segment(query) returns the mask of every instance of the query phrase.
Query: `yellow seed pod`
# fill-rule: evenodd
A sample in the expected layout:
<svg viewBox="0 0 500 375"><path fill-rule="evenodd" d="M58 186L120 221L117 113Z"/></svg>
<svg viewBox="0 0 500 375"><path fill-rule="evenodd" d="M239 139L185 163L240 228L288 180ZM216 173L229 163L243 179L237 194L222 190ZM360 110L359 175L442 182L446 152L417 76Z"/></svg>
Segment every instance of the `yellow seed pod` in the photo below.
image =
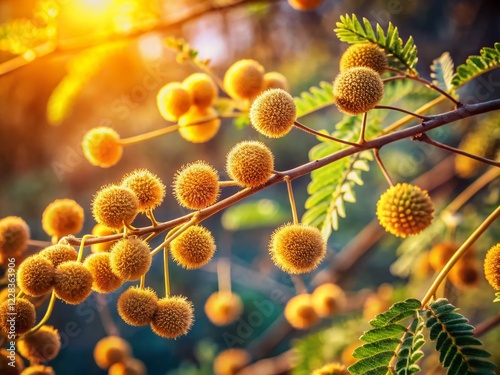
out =
<svg viewBox="0 0 500 375"><path fill-rule="evenodd" d="M216 325L221 326L230 324L237 320L243 310L243 304L240 297L236 294L225 291L219 291L210 295L205 304L205 312L209 320Z"/></svg>
<svg viewBox="0 0 500 375"><path fill-rule="evenodd" d="M114 364L109 368L108 375L146 375L147 371L146 372L146 367L143 362L135 358L127 358L123 361Z"/></svg>
<svg viewBox="0 0 500 375"><path fill-rule="evenodd" d="M172 257L178 264L187 269L194 269L199 268L208 263L211 259L216 249L215 241L210 231L202 226L196 225L188 228L170 243L170 249Z"/></svg>
<svg viewBox="0 0 500 375"><path fill-rule="evenodd" d="M269 245L269 251L272 259L277 267L290 274L298 274L310 272L317 267L324 257L326 253L326 244L322 237L321 232L315 227L299 224L293 224L289 223L280 227L273 232Z"/></svg>
<svg viewBox="0 0 500 375"><path fill-rule="evenodd" d="M91 234L98 237L111 235L116 233L113 229L109 228L102 224L97 223L93 228ZM91 245L91 249L92 253L106 252L110 251L111 246L117 241L108 241L110 242L106 242L94 244Z"/></svg>
<svg viewBox="0 0 500 375"><path fill-rule="evenodd" d="M139 211L143 212L158 207L162 202L165 195L165 186L158 176L146 169L137 169L125 176L122 180L121 185L132 190L138 198L139 204Z"/></svg>
<svg viewBox="0 0 500 375"><path fill-rule="evenodd" d="M110 259L111 255L109 252L102 252L89 255L85 260L84 263L85 268L89 270L93 279L92 290L101 293L109 293L119 288L123 284L123 280L112 272Z"/></svg>
<svg viewBox="0 0 500 375"><path fill-rule="evenodd" d="M428 227L432 223L434 209L432 202L426 191L422 191L419 187L405 183L400 183L391 187L383 193L377 203L377 216L381 225L389 232L399 237L405 238L408 235L416 235Z"/></svg>
<svg viewBox="0 0 500 375"><path fill-rule="evenodd" d="M261 91L265 91L269 89L280 89L284 90L288 92L289 90L289 84L287 78L282 74L278 72L269 72L264 74L263 82L263 86L261 90Z"/></svg>
<svg viewBox="0 0 500 375"><path fill-rule="evenodd" d="M154 333L165 338L176 338L187 333L193 324L194 312L192 303L183 296L173 296L163 298L158 301L158 307L150 324Z"/></svg>
<svg viewBox="0 0 500 375"><path fill-rule="evenodd" d="M255 60L248 59L244 59L236 62L226 71L223 83L226 92L233 98L241 100L250 100L260 93L263 84L264 76L264 67Z"/></svg>
<svg viewBox="0 0 500 375"><path fill-rule="evenodd" d="M123 151L123 147L120 143L120 138L118 133L110 127L98 127L90 130L86 133L82 141L82 148L85 157L92 165L107 168L116 164L121 159Z"/></svg>
<svg viewBox="0 0 500 375"><path fill-rule="evenodd" d="M465 289L477 287L479 283L480 279L480 269L478 263L475 259L468 258L460 258L450 271L447 276L449 281L455 286L460 289Z"/></svg>
<svg viewBox="0 0 500 375"><path fill-rule="evenodd" d="M183 166L175 175L173 184L174 196L180 205L190 209L199 210L207 207L215 203L219 195L219 177L217 171L210 165L203 161L199 161Z"/></svg>
<svg viewBox="0 0 500 375"><path fill-rule="evenodd" d="M214 81L208 74L204 73L194 73L189 76L182 82L182 86L188 91L191 96L194 105L200 108L205 108L211 106L218 95L218 89Z"/></svg>
<svg viewBox="0 0 500 375"><path fill-rule="evenodd" d="M250 361L250 354L246 350L240 349L229 349L222 351L215 357L213 367L215 375L234 375L241 369L247 365Z"/></svg>
<svg viewBox="0 0 500 375"><path fill-rule="evenodd" d="M26 336L21 340L18 341L18 350L21 355L31 361L38 362L45 362L54 359L59 353L61 345L60 336L57 330L51 326L43 325L39 330Z"/></svg>
<svg viewBox="0 0 500 375"><path fill-rule="evenodd" d="M68 245L60 244L56 244L47 247L40 251L39 255L50 261L53 265L55 267L59 266L62 263L68 261L77 261L78 254L74 247Z"/></svg>
<svg viewBox="0 0 500 375"><path fill-rule="evenodd" d="M67 303L75 305L84 301L90 294L92 290L93 278L91 273L82 263L74 261L70 261L60 264L56 269L54 286L54 290L57 297Z"/></svg>
<svg viewBox="0 0 500 375"><path fill-rule="evenodd" d="M320 6L323 2L325 0L288 0L288 4L292 7L297 10L304 11L310 11L315 9Z"/></svg>
<svg viewBox="0 0 500 375"><path fill-rule="evenodd" d="M101 188L96 194L92 202L92 212L94 217L97 222L110 228L120 230L123 228L124 224L128 225L132 223L138 213L139 207L139 202L137 197L131 189L121 186L113 185L109 185Z"/></svg>
<svg viewBox="0 0 500 375"><path fill-rule="evenodd" d="M313 371L311 375L348 375L349 373L347 370L346 366L342 364L337 362L333 362L325 365L322 367Z"/></svg>
<svg viewBox="0 0 500 375"><path fill-rule="evenodd" d="M15 298L15 302L13 305L10 300L6 300L0 303L0 331L5 334L6 337L12 334L17 335L17 336L25 333L35 326L36 314L34 305L28 300L24 298ZM10 319L15 316L14 326L12 326Z"/></svg>
<svg viewBox="0 0 500 375"><path fill-rule="evenodd" d="M150 323L157 309L158 298L155 291L150 288L141 289L138 287L131 287L121 294L118 300L117 305L118 313L123 320L130 325L135 326L143 326Z"/></svg>
<svg viewBox="0 0 500 375"><path fill-rule="evenodd" d="M212 107L207 107L201 108L193 105L187 113L180 117L178 122L179 128L178 130L181 137L190 142L195 143L205 143L212 139L218 132L220 127L221 121L218 117L218 112Z"/></svg>
<svg viewBox="0 0 500 375"><path fill-rule="evenodd" d="M129 281L136 280L148 272L152 261L151 250L149 244L136 237L129 237L116 242L111 249L111 255L110 259L112 272L125 281Z"/></svg>
<svg viewBox="0 0 500 375"><path fill-rule="evenodd" d="M38 255L32 255L24 260L19 267L17 274L17 280L19 288L27 295L35 297L41 296L49 292L53 288L55 273L55 269L51 262L45 258Z"/></svg>
<svg viewBox="0 0 500 375"><path fill-rule="evenodd" d="M313 292L311 296L312 300L312 304L317 314L321 317L326 317L331 316L337 314L342 311L346 304L346 297L344 291L338 285L331 283L326 283L317 287Z"/></svg>
<svg viewBox="0 0 500 375"><path fill-rule="evenodd" d="M19 375L55 375L55 373L52 367L41 365L33 365L28 367Z"/></svg>
<svg viewBox="0 0 500 375"><path fill-rule="evenodd" d="M335 103L339 110L349 115L356 115L364 113L373 108L379 103L383 96L384 92L384 86L379 74L371 68L363 67L354 67L340 72L333 83L333 92Z"/></svg>
<svg viewBox="0 0 500 375"><path fill-rule="evenodd" d="M42 215L42 226L47 235L61 237L71 234L76 234L83 228L84 212L82 207L75 201L71 199L57 199L50 203L45 209Z"/></svg>
<svg viewBox="0 0 500 375"><path fill-rule="evenodd" d="M350 46L343 54L340 60L340 72L355 67L365 67L370 68L380 74L383 73L387 66L387 56L384 50L377 45L372 43L358 43Z"/></svg>
<svg viewBox="0 0 500 375"><path fill-rule="evenodd" d="M486 254L484 262L484 274L486 279L491 286L495 290L500 291L500 243L498 243L491 248L490 248Z"/></svg>
<svg viewBox="0 0 500 375"><path fill-rule="evenodd" d="M286 319L294 328L299 329L307 329L312 326L320 319L314 308L312 304L312 299L310 294L300 294L290 299L285 306L284 315Z"/></svg>
<svg viewBox="0 0 500 375"><path fill-rule="evenodd" d="M285 136L291 129L296 119L297 111L293 97L287 92L281 89L269 89L260 94L253 102L250 108L250 118L252 126L260 133L271 138L279 138Z"/></svg>
<svg viewBox="0 0 500 375"><path fill-rule="evenodd" d="M192 104L192 98L189 92L184 88L180 82L171 82L161 88L158 93L156 99L157 106L161 115L165 120L175 122L181 116L188 111Z"/></svg>
<svg viewBox="0 0 500 375"><path fill-rule="evenodd" d="M11 353L5 349L0 349L0 373L3 375L19 375L23 371L24 367L23 361L17 353L15 353L14 358L14 362L13 366L11 357Z"/></svg>
<svg viewBox="0 0 500 375"><path fill-rule="evenodd" d="M94 359L97 365L102 369L106 369L116 363L122 362L131 356L132 351L130 346L128 342L121 338L117 336L108 336L98 341L93 351Z"/></svg>
<svg viewBox="0 0 500 375"><path fill-rule="evenodd" d="M26 250L30 236L29 228L25 221L22 218L14 216L10 216L0 219L0 263L4 263L9 257L17 257Z"/></svg>
<svg viewBox="0 0 500 375"><path fill-rule="evenodd" d="M429 253L429 263L432 269L437 272L441 271L459 247L458 244L450 242L441 242L433 246Z"/></svg>
<svg viewBox="0 0 500 375"><path fill-rule="evenodd" d="M262 142L254 141L244 141L235 145L229 152L226 159L226 169L229 177L237 182L240 186L247 187L256 187L265 183L273 173L274 169L274 158L272 152Z"/></svg>
<svg viewBox="0 0 500 375"><path fill-rule="evenodd" d="M341 354L341 362L345 364L347 366L354 364L357 360L358 359L354 358L352 354L356 348L360 347L362 344L361 342L357 342L351 344L344 348L344 349Z"/></svg>

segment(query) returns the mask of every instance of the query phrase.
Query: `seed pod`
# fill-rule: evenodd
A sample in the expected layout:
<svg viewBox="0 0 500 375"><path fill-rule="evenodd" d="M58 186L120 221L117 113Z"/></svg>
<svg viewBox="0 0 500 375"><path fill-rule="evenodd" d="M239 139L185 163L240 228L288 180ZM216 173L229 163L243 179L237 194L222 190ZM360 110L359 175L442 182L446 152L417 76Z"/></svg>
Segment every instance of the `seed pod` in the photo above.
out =
<svg viewBox="0 0 500 375"><path fill-rule="evenodd" d="M223 84L226 91L233 98L241 100L250 100L259 94L263 85L264 73L264 68L257 61L249 59L244 59L236 62L226 71Z"/></svg>
<svg viewBox="0 0 500 375"><path fill-rule="evenodd" d="M118 313L123 320L130 325L135 326L143 326L150 323L157 309L158 298L154 290L150 288L142 289L135 287L131 287L121 294L117 303Z"/></svg>
<svg viewBox="0 0 500 375"><path fill-rule="evenodd" d="M14 364L12 365L11 354L10 352L5 349L0 349L0 373L3 375L19 375L23 371L24 367L23 361L17 353L15 353L14 359Z"/></svg>
<svg viewBox="0 0 500 375"><path fill-rule="evenodd" d="M34 327L36 319L36 313L34 305L29 300L22 298L15 298L15 304L13 304L8 300L3 301L0 305L0 331L3 332L6 337L12 334L18 336L25 333ZM11 321L8 321L15 315L14 328L11 324Z"/></svg>
<svg viewBox="0 0 500 375"><path fill-rule="evenodd" d="M241 314L243 310L243 305L240 297L236 294L230 292L220 291L221 292L216 292L210 295L205 304L205 312L210 321L216 325L221 326L227 325L233 323Z"/></svg>
<svg viewBox="0 0 500 375"><path fill-rule="evenodd" d="M41 296L49 292L52 288L54 283L55 269L51 262L45 258L38 255L32 255L24 260L19 267L17 274L17 280L19 288L26 294L30 296L37 297Z"/></svg>
<svg viewBox="0 0 500 375"><path fill-rule="evenodd" d="M188 269L194 269L199 268L208 263L211 259L216 249L215 241L210 231L202 226L196 225L188 228L170 243L170 248L173 259L181 266Z"/></svg>
<svg viewBox="0 0 500 375"><path fill-rule="evenodd" d="M194 73L187 77L182 83L182 85L191 96L194 105L200 108L205 108L211 106L216 98L218 94L218 89L212 78L208 74L202 73Z"/></svg>
<svg viewBox="0 0 500 375"><path fill-rule="evenodd" d="M127 358L123 361L114 364L109 368L108 375L146 375L146 367L143 362L135 358Z"/></svg>
<svg viewBox="0 0 500 375"><path fill-rule="evenodd" d="M139 204L139 211L143 212L158 207L162 202L165 195L165 186L158 176L146 169L137 169L125 176L122 180L121 185L132 190L138 198Z"/></svg>
<svg viewBox="0 0 500 375"><path fill-rule="evenodd" d="M121 338L116 336L107 336L99 341L96 345L93 352L94 358L97 365L102 369L106 369L116 363L122 362L131 356L132 351L130 346L128 342Z"/></svg>
<svg viewBox="0 0 500 375"><path fill-rule="evenodd" d="M313 308L320 317L326 317L331 316L337 314L345 307L346 303L346 297L344 291L340 287L335 284L331 283L326 283L317 287L311 295Z"/></svg>
<svg viewBox="0 0 500 375"><path fill-rule="evenodd" d="M192 104L192 98L189 92L182 86L180 82L171 82L161 88L158 93L156 99L157 106L161 115L165 120L175 122L181 116L188 111Z"/></svg>
<svg viewBox="0 0 500 375"><path fill-rule="evenodd" d="M256 187L265 183L273 173L274 169L274 158L272 153L262 142L254 141L244 141L235 145L228 153L226 161L226 169L230 178L236 181L240 186L247 187Z"/></svg>
<svg viewBox="0 0 500 375"><path fill-rule="evenodd" d="M500 291L500 243L498 243L489 249L485 257L484 264L484 271L485 277L488 282L494 290Z"/></svg>
<svg viewBox="0 0 500 375"><path fill-rule="evenodd" d="M408 235L415 235L421 232L431 224L434 210L432 202L426 191L422 191L419 187L405 183L399 184L391 187L384 192L377 203L377 214L380 224L389 232L399 237L405 238Z"/></svg>
<svg viewBox="0 0 500 375"><path fill-rule="evenodd" d="M289 90L289 84L287 78L282 74L278 72L269 72L264 74L263 82L263 86L261 90L261 91L265 91L269 89L280 89L284 90L288 92Z"/></svg>
<svg viewBox="0 0 500 375"><path fill-rule="evenodd" d="M320 319L315 310L312 304L312 299L310 294L301 294L291 298L288 302L285 307L284 314L286 319L294 328L299 329L307 329L312 326Z"/></svg>
<svg viewBox="0 0 500 375"><path fill-rule="evenodd" d="M355 67L365 67L370 68L380 74L383 73L387 66L387 56L384 50L377 45L372 43L358 43L350 46L343 54L340 60L340 72Z"/></svg>
<svg viewBox="0 0 500 375"><path fill-rule="evenodd" d="M55 267L59 266L62 263L68 261L76 261L78 256L78 252L73 247L69 245L60 244L56 244L47 247L40 251L39 255L50 261L53 265Z"/></svg>
<svg viewBox="0 0 500 375"><path fill-rule="evenodd" d="M458 250L459 246L458 244L451 242L440 242L433 246L429 253L429 263L432 269L437 272L441 271L445 266L457 250ZM473 257L473 252L471 248L463 257L468 258Z"/></svg>
<svg viewBox="0 0 500 375"><path fill-rule="evenodd" d="M222 351L215 357L213 366L214 368L215 375L232 375L236 374L239 370L246 366L250 361L250 357L249 353L245 350L241 349L228 349L223 351Z"/></svg>
<svg viewBox="0 0 500 375"><path fill-rule="evenodd" d="M14 216L9 216L4 218L0 219L0 264L6 264L8 258L20 256L25 251L27 247L30 234L29 228L25 221L22 218Z"/></svg>
<svg viewBox="0 0 500 375"><path fill-rule="evenodd" d="M139 279L142 276L147 273L151 265L152 259L150 252L151 250L148 243L136 237L129 237L121 240L114 244L111 250L111 255L110 259L112 272L126 282Z"/></svg>
<svg viewBox="0 0 500 375"><path fill-rule="evenodd" d="M60 336L57 330L51 326L44 325L37 331L24 337L23 339L18 341L18 350L21 355L31 361L38 362L45 362L54 359L58 354L60 350L61 344Z"/></svg>
<svg viewBox="0 0 500 375"><path fill-rule="evenodd" d="M198 210L208 207L216 201L219 195L219 179L217 171L204 161L198 161L182 167L175 175L173 184L174 196L180 205L191 209Z"/></svg>
<svg viewBox="0 0 500 375"><path fill-rule="evenodd" d="M71 234L76 234L83 228L84 212L82 207L75 201L71 199L57 199L48 205L45 209L42 215L42 226L47 235L61 237Z"/></svg>
<svg viewBox="0 0 500 375"><path fill-rule="evenodd" d="M253 127L260 133L271 138L279 138L285 136L291 129L296 119L296 106L292 96L282 89L270 89L265 91L256 98L252 104L250 110L250 119Z"/></svg>
<svg viewBox="0 0 500 375"><path fill-rule="evenodd" d="M297 10L304 11L310 11L315 9L320 6L323 2L325 0L288 0L288 4L292 7Z"/></svg>
<svg viewBox="0 0 500 375"><path fill-rule="evenodd" d="M464 289L477 287L479 283L480 279L480 270L478 262L474 259L468 258L460 258L456 264L452 268L448 274L448 280L455 286L460 289Z"/></svg>
<svg viewBox="0 0 500 375"><path fill-rule="evenodd" d="M69 261L61 264L56 268L54 287L55 294L60 299L69 304L77 305L85 300L90 294L92 290L93 278L89 270L84 267L82 263L74 261Z"/></svg>
<svg viewBox="0 0 500 375"><path fill-rule="evenodd" d="M187 334L193 323L194 310L191 302L184 296L173 296L163 298L158 301L158 308L153 317L151 323L151 327L154 333L165 338L175 338Z"/></svg>
<svg viewBox="0 0 500 375"><path fill-rule="evenodd" d="M97 222L113 229L121 230L125 224L128 225L132 223L138 213L139 207L139 202L137 197L131 189L125 187L113 185L109 185L101 188L96 194L92 202L92 212L94 217Z"/></svg>
<svg viewBox="0 0 500 375"><path fill-rule="evenodd" d="M121 159L123 151L123 147L120 143L120 138L118 133L110 127L98 127L92 129L87 132L82 141L82 147L85 158L93 165L105 168L113 166Z"/></svg>
<svg viewBox="0 0 500 375"><path fill-rule="evenodd" d="M325 365L322 367L313 371L311 375L348 375L349 373L347 370L346 366L342 364L337 362L333 362Z"/></svg>
<svg viewBox="0 0 500 375"><path fill-rule="evenodd" d="M102 236L106 236L111 235L116 233L113 229L109 228L102 224L97 223L93 228L91 233L92 235L101 237ZM116 241L115 239L115 241L111 241L94 244L91 245L91 251L94 253L105 252L109 252L111 247Z"/></svg>
<svg viewBox="0 0 500 375"><path fill-rule="evenodd" d="M55 375L55 373L52 367L41 365L33 365L28 367L19 375Z"/></svg>
<svg viewBox="0 0 500 375"><path fill-rule="evenodd" d="M218 117L218 112L212 107L207 107L201 108L196 106L192 106L189 111L179 118L178 124L179 128L178 130L181 137L190 142L195 143L205 143L212 139L218 132L220 127L221 121ZM205 122L204 119L208 119Z"/></svg>
<svg viewBox="0 0 500 375"><path fill-rule="evenodd" d="M123 284L123 280L112 272L111 264L110 260L111 254L107 252L102 252L89 255L85 260L84 263L85 268L89 270L92 276L93 281L92 286L92 290L101 293L109 293L119 288Z"/></svg>

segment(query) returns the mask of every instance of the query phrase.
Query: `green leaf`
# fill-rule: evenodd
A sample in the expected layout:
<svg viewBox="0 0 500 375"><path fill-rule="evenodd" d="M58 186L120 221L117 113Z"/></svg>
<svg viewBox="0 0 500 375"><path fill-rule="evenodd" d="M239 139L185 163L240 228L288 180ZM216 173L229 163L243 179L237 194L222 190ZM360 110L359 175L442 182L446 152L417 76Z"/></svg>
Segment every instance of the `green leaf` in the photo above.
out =
<svg viewBox="0 0 500 375"><path fill-rule="evenodd" d="M480 56L475 55L467 58L465 63L458 66L455 74L452 79L451 83L455 89L467 83L478 76L488 71L500 66L500 42L496 42L493 48L484 47L480 51Z"/></svg>
<svg viewBox="0 0 500 375"><path fill-rule="evenodd" d="M349 372L354 375L369 374L378 374L385 375L388 370L388 364L393 357L394 353L393 351L385 351L377 354L360 360L355 363L348 368ZM387 364L385 366L382 364Z"/></svg>
<svg viewBox="0 0 500 375"><path fill-rule="evenodd" d="M397 355L396 362L396 374L403 375L412 374L421 370L417 363L425 354L419 349L424 345L425 341L422 332L425 326L422 317L417 313L409 328L403 337L402 341L402 345ZM420 305L420 301L416 302ZM416 307L416 304L412 305Z"/></svg>
<svg viewBox="0 0 500 375"><path fill-rule="evenodd" d="M495 302L500 302L500 292L498 292L495 294L496 298L492 301Z"/></svg>
<svg viewBox="0 0 500 375"><path fill-rule="evenodd" d="M324 81L319 83L320 87L311 87L309 91L302 92L299 97L294 97L294 100L297 107L297 118L299 118L315 111L333 104L334 102L333 92L332 88L332 84Z"/></svg>
<svg viewBox="0 0 500 375"><path fill-rule="evenodd" d="M406 312L410 312L413 314L408 316L415 315L415 310L420 309L421 305L420 301L413 299L408 299L407 301L395 303L388 311L378 315L372 320L370 321L370 325L376 328L385 326L387 324L400 321L406 317L399 319L397 318Z"/></svg>
<svg viewBox="0 0 500 375"><path fill-rule="evenodd" d="M224 229L233 231L254 228L258 228L278 225L288 219L289 214L273 200L265 199L254 201L241 203L230 207L224 211L221 220Z"/></svg>
<svg viewBox="0 0 500 375"><path fill-rule="evenodd" d="M436 58L431 66L431 76L435 85L448 92L452 91L453 87L451 82L454 74L454 66L452 58L448 52L444 52L440 57Z"/></svg>

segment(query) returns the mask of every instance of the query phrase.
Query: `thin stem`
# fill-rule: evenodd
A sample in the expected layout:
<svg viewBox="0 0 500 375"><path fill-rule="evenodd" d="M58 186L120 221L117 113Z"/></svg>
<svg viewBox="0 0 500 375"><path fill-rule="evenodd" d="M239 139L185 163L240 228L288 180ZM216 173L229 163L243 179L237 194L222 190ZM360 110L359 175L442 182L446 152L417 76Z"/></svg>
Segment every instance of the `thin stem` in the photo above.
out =
<svg viewBox="0 0 500 375"><path fill-rule="evenodd" d="M327 139L355 147L359 147L359 144L353 142L347 141L334 137L328 135L320 132L318 132L304 125L297 121L294 121L294 126L308 133Z"/></svg>
<svg viewBox="0 0 500 375"><path fill-rule="evenodd" d="M219 187L226 187L239 186L239 185L236 181L230 180L228 181L219 181Z"/></svg>
<svg viewBox="0 0 500 375"><path fill-rule="evenodd" d="M477 325L474 330L474 336L477 337L481 336L485 334L492 329L500 325L500 313L488 320L483 322L482 323Z"/></svg>
<svg viewBox="0 0 500 375"><path fill-rule="evenodd" d="M139 287L142 291L144 289L145 285L145 276L147 275L143 274L145 275L142 275L140 279L140 283Z"/></svg>
<svg viewBox="0 0 500 375"><path fill-rule="evenodd" d="M222 92L227 93L222 80L221 80L217 74L215 74L209 66L198 59L190 59L189 61L201 70L203 71L211 77L217 85Z"/></svg>
<svg viewBox="0 0 500 375"><path fill-rule="evenodd" d="M51 242L53 246L54 245L58 243L58 237L57 235L53 235L51 238Z"/></svg>
<svg viewBox="0 0 500 375"><path fill-rule="evenodd" d="M436 292L436 291L449 272L456 263L466 252L470 247L484 232L500 215L500 206L498 206L483 222L469 237L455 253L448 262L438 275L433 283L427 292L422 301L422 305L425 306L429 302L431 298Z"/></svg>
<svg viewBox="0 0 500 375"><path fill-rule="evenodd" d="M230 267L230 263L228 258L220 258L217 264L217 268L218 286L219 292L226 292L231 293L231 284Z"/></svg>
<svg viewBox="0 0 500 375"><path fill-rule="evenodd" d="M163 249L164 257L164 269L165 289L165 295L168 299L169 298L171 294L170 289L169 267L168 247L166 245Z"/></svg>
<svg viewBox="0 0 500 375"><path fill-rule="evenodd" d="M366 126L367 122L367 118L368 112L365 112L363 115L362 121L362 125L359 139L357 143L360 144L362 144L366 142L365 137Z"/></svg>
<svg viewBox="0 0 500 375"><path fill-rule="evenodd" d="M427 121L431 119L433 117L421 115L420 114L405 110L405 109L389 106L378 105L373 108L378 109L385 109L397 111L402 112L415 117L422 119L422 120Z"/></svg>
<svg viewBox="0 0 500 375"><path fill-rule="evenodd" d="M158 223L155 217L152 209L148 209L146 212L146 216L151 220L153 226L157 226L158 224Z"/></svg>
<svg viewBox="0 0 500 375"><path fill-rule="evenodd" d="M387 170L380 157L379 153L379 149L373 149L373 152L376 160L383 174L390 186L394 186L394 183Z"/></svg>
<svg viewBox="0 0 500 375"><path fill-rule="evenodd" d="M37 331L47 322L50 317L54 307L56 298L55 291L52 291L51 297L45 314L44 316L39 323L27 332L18 338L22 339L28 335L29 335Z"/></svg>
<svg viewBox="0 0 500 375"><path fill-rule="evenodd" d="M150 132L127 138L122 139L118 142L123 146L127 146L137 144L147 140L151 139L170 133L177 131L180 125L175 124L159 129Z"/></svg>
<svg viewBox="0 0 500 375"><path fill-rule="evenodd" d="M82 261L85 244L85 242L88 238L92 238L96 236L90 235L85 235L82 237L82 241L81 241L78 253L77 262L81 262Z"/></svg>
<svg viewBox="0 0 500 375"><path fill-rule="evenodd" d="M162 244L160 245L151 252L152 257L153 256L155 255L165 247L167 247L168 244L182 233L189 227L196 224L198 221L198 215L194 214L192 217L189 221L176 230L175 229L174 233L168 235Z"/></svg>
<svg viewBox="0 0 500 375"><path fill-rule="evenodd" d="M290 203L291 208L293 217L293 222L294 224L298 224L298 218L296 206L293 193L293 190L290 177L285 175L284 179L287 185L287 187Z"/></svg>
<svg viewBox="0 0 500 375"><path fill-rule="evenodd" d="M297 295L307 293L307 289L305 284L301 276L299 275L290 275L291 280L294 285L295 290Z"/></svg>

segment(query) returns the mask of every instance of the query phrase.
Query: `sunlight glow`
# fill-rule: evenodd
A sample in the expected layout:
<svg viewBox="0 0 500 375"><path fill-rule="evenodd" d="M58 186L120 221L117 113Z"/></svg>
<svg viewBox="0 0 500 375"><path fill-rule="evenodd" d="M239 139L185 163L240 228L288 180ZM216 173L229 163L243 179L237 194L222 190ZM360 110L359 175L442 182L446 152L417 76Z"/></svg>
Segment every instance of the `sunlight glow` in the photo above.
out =
<svg viewBox="0 0 500 375"><path fill-rule="evenodd" d="M157 34L151 34L145 35L140 37L137 42L139 51L141 55L144 59L151 60L156 60L162 57L164 47L163 42L161 35Z"/></svg>

